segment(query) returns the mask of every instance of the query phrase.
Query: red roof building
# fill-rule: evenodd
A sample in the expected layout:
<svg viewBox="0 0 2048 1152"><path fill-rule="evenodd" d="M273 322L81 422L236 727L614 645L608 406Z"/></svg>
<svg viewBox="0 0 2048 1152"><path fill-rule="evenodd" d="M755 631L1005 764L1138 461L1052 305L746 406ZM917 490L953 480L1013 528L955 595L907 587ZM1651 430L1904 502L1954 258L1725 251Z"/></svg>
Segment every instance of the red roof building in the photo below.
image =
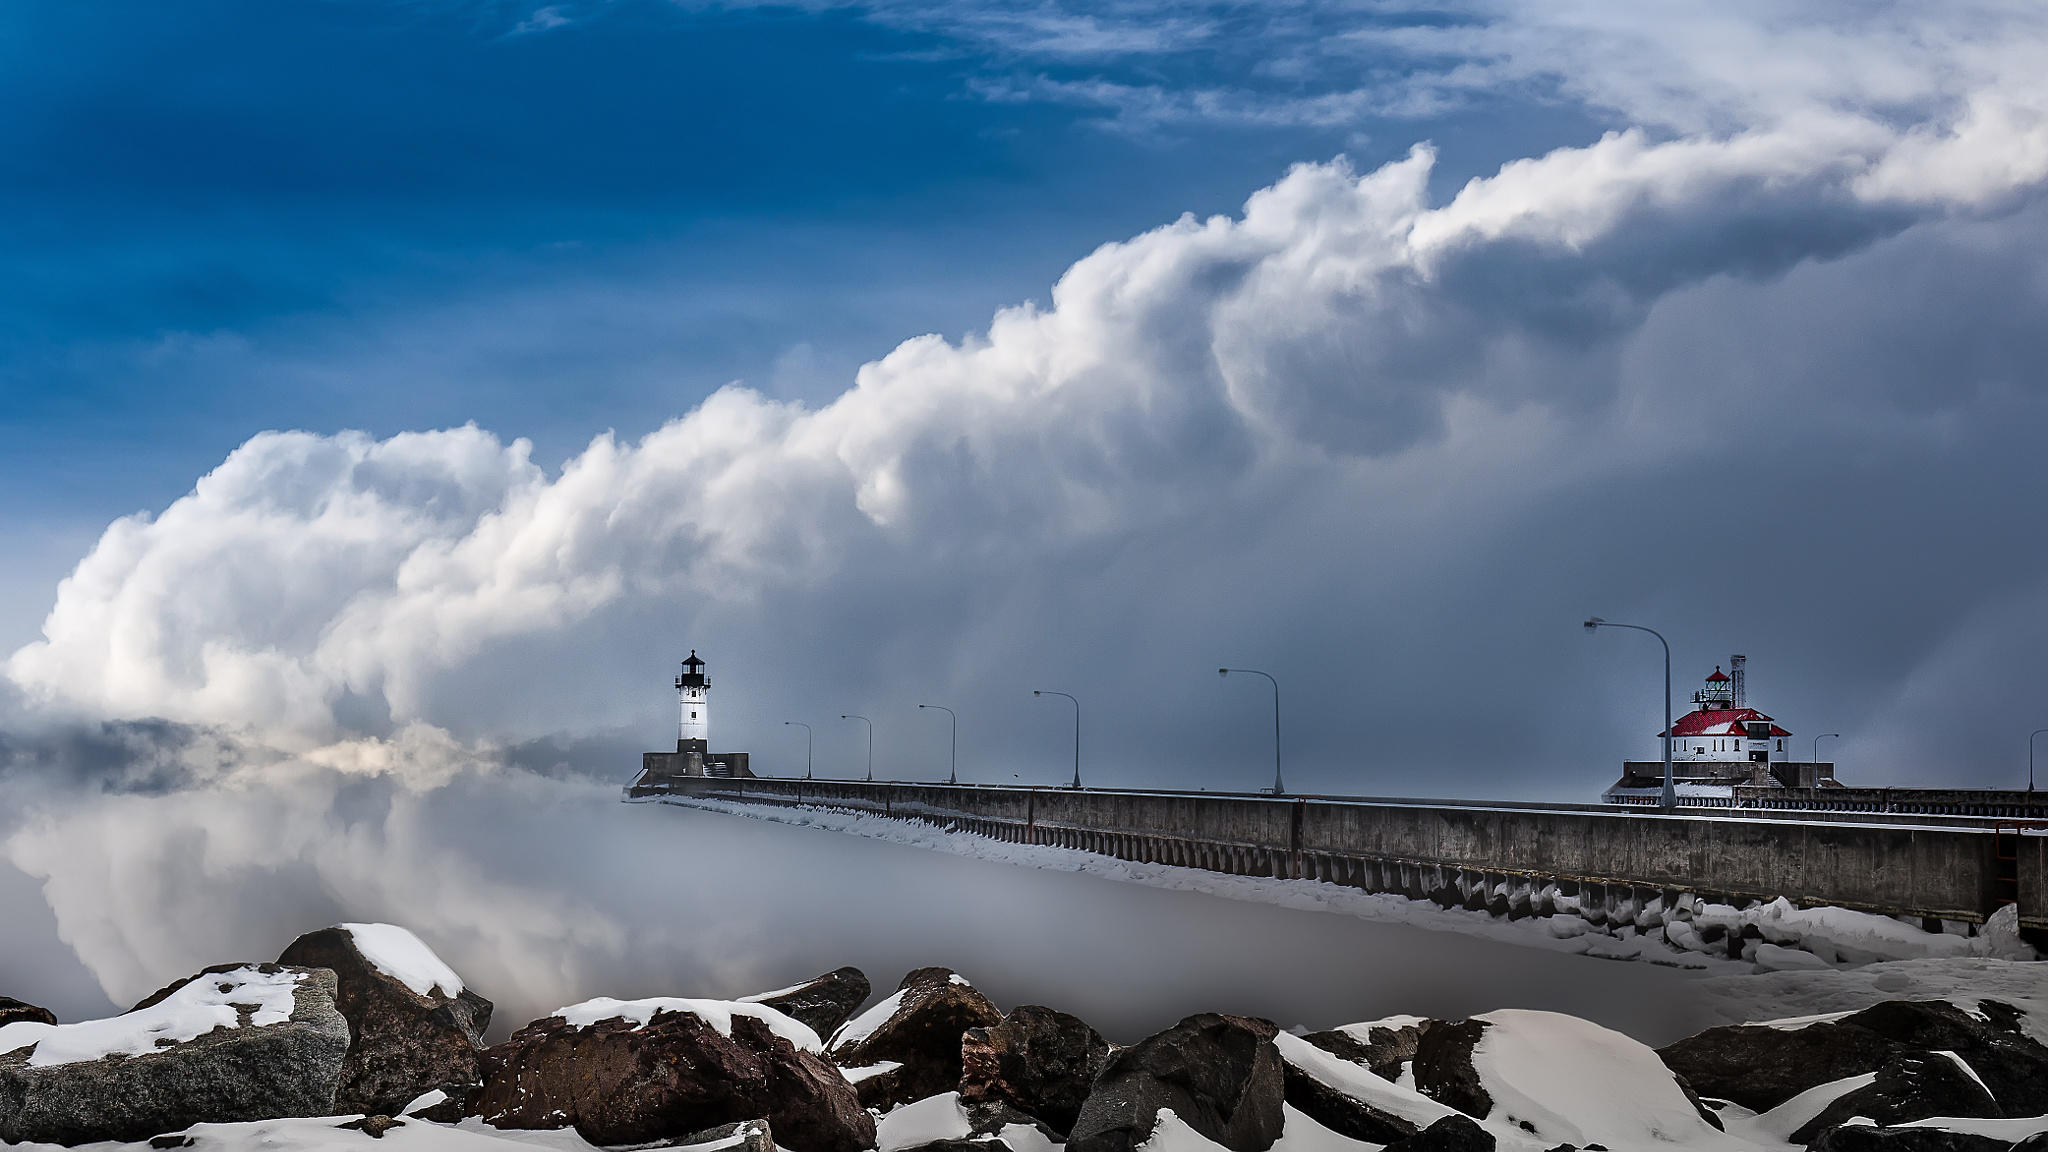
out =
<svg viewBox="0 0 2048 1152"><path fill-rule="evenodd" d="M1673 760L1749 763L1783 762L1786 758L1785 739L1793 734L1776 723L1773 718L1747 705L1740 697L1742 681L1723 672L1719 666L1706 678L1705 687L1693 694L1694 710L1673 723ZM1736 657L1738 669L1744 658Z"/></svg>
<svg viewBox="0 0 2048 1152"><path fill-rule="evenodd" d="M1693 697L1693 710L1673 722L1671 732L1673 772L1680 795L1695 801L1734 797L1734 788L1835 787L1832 764L1796 763L1788 755L1787 739L1793 734L1760 710L1747 706L1745 696L1746 658L1738 655L1731 659L1732 676L1717 666ZM1662 789L1661 745L1658 760L1625 762L1623 778L1604 795L1609 802L1636 803L1653 801ZM1665 733L1657 732L1660 745Z"/></svg>

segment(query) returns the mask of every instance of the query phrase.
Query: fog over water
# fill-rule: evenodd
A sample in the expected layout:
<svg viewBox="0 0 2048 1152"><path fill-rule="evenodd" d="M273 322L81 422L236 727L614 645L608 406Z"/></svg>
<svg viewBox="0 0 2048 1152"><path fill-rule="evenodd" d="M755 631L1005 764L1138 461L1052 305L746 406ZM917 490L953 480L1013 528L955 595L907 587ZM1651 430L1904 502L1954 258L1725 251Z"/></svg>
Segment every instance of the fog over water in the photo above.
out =
<svg viewBox="0 0 2048 1152"><path fill-rule="evenodd" d="M271 824L290 829L297 848L259 842L188 856L220 798L194 806L148 798L80 807L79 816L12 839L14 864L48 874L50 902L107 992L85 979L23 875L0 868L0 911L13 928L0 942L6 993L48 1003L69 1019L108 1011L209 962L270 959L297 934L339 920L389 919L412 927L497 1005L500 1034L557 1006L593 996L743 996L853 963L884 992L909 968L942 963L967 975L1002 1007L1041 1002L1078 1013L1115 1040L1130 1041L1201 1009L1245 1013L1318 1028L1400 1012L1451 1018L1507 1006L1565 1010L1658 1042L1699 1027L1686 973L1646 964L1602 961L1453 934L982 861L840 834L666 806L622 805L608 788L532 780L519 775L462 778L419 796L385 791L376 781L337 792L336 818L301 825L288 800L246 793L242 801L278 805ZM374 819L384 822L377 844L354 839ZM124 868L81 864L126 857Z"/></svg>

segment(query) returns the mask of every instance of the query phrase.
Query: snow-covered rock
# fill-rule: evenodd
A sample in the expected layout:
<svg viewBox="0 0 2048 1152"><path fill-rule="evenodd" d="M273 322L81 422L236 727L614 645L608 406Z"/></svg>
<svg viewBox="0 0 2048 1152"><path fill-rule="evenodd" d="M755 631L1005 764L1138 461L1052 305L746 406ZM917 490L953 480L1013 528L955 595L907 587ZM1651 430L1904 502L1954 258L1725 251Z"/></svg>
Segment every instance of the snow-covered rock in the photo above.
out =
<svg viewBox="0 0 2048 1152"><path fill-rule="evenodd" d="M1274 1039L1285 1063L1284 1090L1286 1103L1321 1126L1347 1138L1379 1144L1389 1144L1416 1134L1423 1126L1371 1102L1372 1091L1357 1090L1362 1077L1380 1077L1372 1069L1372 1052L1343 1033L1325 1033L1299 1038L1283 1033ZM1348 1056L1338 1056L1338 1050L1354 1053Z"/></svg>
<svg viewBox="0 0 2048 1152"><path fill-rule="evenodd" d="M1415 1064L1416 1083L1422 1092L1480 1120L1496 1132L1522 1131L1548 1146L1564 1142L1581 1148L1596 1142L1612 1149L1677 1145L1705 1148L1736 1147L1653 1051L1636 1040L1584 1020L1552 1012L1506 1010L1480 1015L1459 1024L1436 1024L1424 1035Z"/></svg>
<svg viewBox="0 0 2048 1152"><path fill-rule="evenodd" d="M10 997L0 996L0 1027L19 1022L39 1023L53 1025L57 1023L55 1016L46 1009Z"/></svg>
<svg viewBox="0 0 2048 1152"><path fill-rule="evenodd" d="M396 1115L425 1092L440 1090L448 1097L431 1116L458 1119L464 1103L479 1084L482 1041L492 1013L492 1003L471 990L431 949L405 928L386 924L345 924L302 935L281 953L280 963L331 969L338 979L336 1005L349 1024L351 1039L335 1104L337 1111Z"/></svg>
<svg viewBox="0 0 2048 1152"><path fill-rule="evenodd" d="M1042 1006L1020 1006L993 1027L968 1029L961 1040L962 1070L959 1093L967 1104L1005 1103L1045 1123L1063 1138L1073 1125L1093 1083L1109 1058L1109 1045L1098 1032L1077 1017Z"/></svg>
<svg viewBox="0 0 2048 1152"><path fill-rule="evenodd" d="M1284 1098L1284 1066L1274 1042L1279 1029L1265 1020L1206 1013L1186 1018L1168 1029L1112 1054L1081 1109L1067 1143L1067 1152L1133 1152L1151 1138L1162 1113L1168 1111L1203 1137L1235 1152L1265 1152L1282 1133Z"/></svg>
<svg viewBox="0 0 2048 1152"><path fill-rule="evenodd" d="M1907 1053L1893 1059L1875 1073L1870 1084L1844 1093L1790 1135L1791 1142L1809 1145L1831 1129L1858 1121L1885 1125L1943 1117L1988 1117L2001 1115L2001 1109L1982 1079L1963 1061L1951 1053Z"/></svg>
<svg viewBox="0 0 2048 1152"><path fill-rule="evenodd" d="M1972 1077L1981 1082L2004 1115L2027 1115L2048 1112L2048 1048L2025 1033L2016 1010L1987 1011L1996 1001L1982 1001L1974 1014L1944 1001L1887 1001L1847 1015L1709 1029L1659 1050L1659 1057L1701 1092L1762 1113L1778 1107L1799 1094L1855 1076L1878 1074L1906 1057L1932 1057L1959 1062ZM1915 1118L1893 1110L1894 1119Z"/></svg>
<svg viewBox="0 0 2048 1152"><path fill-rule="evenodd" d="M109 1019L57 1025L23 1021L0 1027L0 1140L72 1144L102 1140L136 1140L206 1122L228 1122L331 1113L349 1040L348 1026L335 1007L336 978L327 970L261 965L211 971L173 985L135 1010Z"/></svg>
<svg viewBox="0 0 2048 1152"><path fill-rule="evenodd" d="M858 1067L889 1060L902 1065L887 1077L863 1081L862 1101L873 1108L906 1103L957 1089L962 1074L962 1037L971 1028L996 1026L1003 1014L963 977L944 967L927 967L907 974L893 995L841 1027L828 1044L832 1059L841 1066Z"/></svg>
<svg viewBox="0 0 2048 1152"><path fill-rule="evenodd" d="M896 1108L881 1117L877 1126L878 1152L940 1152L1055 1152L1056 1145L1049 1130L1033 1119L1001 1103L968 1104L959 1093L947 1092Z"/></svg>
<svg viewBox="0 0 2048 1152"><path fill-rule="evenodd" d="M804 1024L822 1037L829 1036L857 1013L871 993L870 981L857 967L843 967L804 983L775 991L742 998L745 1002L765 1004Z"/></svg>
<svg viewBox="0 0 2048 1152"><path fill-rule="evenodd" d="M716 1126L766 1117L778 1143L797 1152L859 1152L874 1146L874 1119L860 1104L852 1085L814 1050L820 1044L809 1028L763 1004L667 998L637 1001L591 1000L529 1025L485 1053L485 1082L471 1108L489 1124L506 1129L546 1130L573 1127L586 1141L608 1145L668 1141Z"/></svg>

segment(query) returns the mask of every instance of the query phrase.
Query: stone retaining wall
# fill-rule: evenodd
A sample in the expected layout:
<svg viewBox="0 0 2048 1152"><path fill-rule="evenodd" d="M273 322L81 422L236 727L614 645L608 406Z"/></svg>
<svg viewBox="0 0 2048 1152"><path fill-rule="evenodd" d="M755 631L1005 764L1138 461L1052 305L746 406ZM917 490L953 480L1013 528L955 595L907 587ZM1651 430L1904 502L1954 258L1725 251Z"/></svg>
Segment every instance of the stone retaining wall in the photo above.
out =
<svg viewBox="0 0 2048 1152"><path fill-rule="evenodd" d="M1826 905L1919 919L1929 928L1979 923L1999 902L1997 844L2013 852L2022 925L2048 931L2048 835L1994 836L1991 827L1959 822L1951 826L1660 814L1595 807L1481 805L1216 794L757 779L684 781L671 794L761 803L820 806L917 820L1013 842L1056 845L1132 860L1182 865L1241 875L1309 878L1515 914L1541 914L1561 901L1598 923L1606 910L1714 902L1742 906L1783 896L1801 907Z"/></svg>

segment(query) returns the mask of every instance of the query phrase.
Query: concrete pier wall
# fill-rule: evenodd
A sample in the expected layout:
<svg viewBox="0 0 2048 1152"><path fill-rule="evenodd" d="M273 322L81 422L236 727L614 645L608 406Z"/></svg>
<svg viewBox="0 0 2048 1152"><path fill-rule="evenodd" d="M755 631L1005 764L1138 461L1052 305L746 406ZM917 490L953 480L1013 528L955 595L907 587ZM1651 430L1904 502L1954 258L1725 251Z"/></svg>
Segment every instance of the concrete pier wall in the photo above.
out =
<svg viewBox="0 0 2048 1152"><path fill-rule="evenodd" d="M1997 835L1989 824L1959 821L1946 825L1825 820L1655 814L1595 807L1408 802L1191 793L1046 789L770 779L730 780L694 779L675 783L666 794L770 804L804 804L914 819L1012 841L1062 846L1124 858L1258 876L1303 877L1466 904L1508 911L1562 894L1575 904L1691 900L1741 904L1784 897L1801 906L1828 905L1932 921L1980 923L2006 891L2016 891L2025 927L2048 930L2048 835ZM2001 890L2000 867L2013 876Z"/></svg>

